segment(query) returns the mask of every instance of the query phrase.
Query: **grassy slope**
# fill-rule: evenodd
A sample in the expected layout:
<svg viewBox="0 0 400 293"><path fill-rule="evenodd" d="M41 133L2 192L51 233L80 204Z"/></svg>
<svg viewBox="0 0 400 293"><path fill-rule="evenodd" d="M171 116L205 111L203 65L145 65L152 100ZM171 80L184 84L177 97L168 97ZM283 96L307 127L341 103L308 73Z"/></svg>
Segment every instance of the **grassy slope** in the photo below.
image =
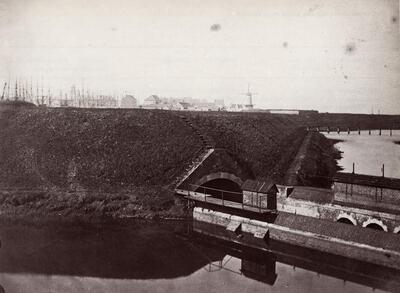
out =
<svg viewBox="0 0 400 293"><path fill-rule="evenodd" d="M21 108L15 111L0 112L0 203L2 212L10 215L37 216L59 215L69 217L128 216L179 215L183 213L183 205L179 206L168 186L185 168L202 146L201 142L190 127L173 112L137 110L39 109ZM266 115L227 115L202 113L200 117L191 117L203 132L215 139L217 147L225 148L255 177L282 175L291 157L295 155L297 145L290 142L294 139L300 144L302 132L296 132L295 125L288 119Z"/></svg>
<svg viewBox="0 0 400 293"><path fill-rule="evenodd" d="M190 128L184 124L175 116L165 112L138 110L90 110L58 109L23 109L15 112L1 113L0 124L0 183L2 190L0 200L4 211L13 214L47 214L75 216L85 215L145 215L174 207L174 199L172 192L164 187L184 171L185 165L195 154L201 144ZM19 188L17 192L6 189ZM25 188L28 192L20 191Z"/></svg>
<svg viewBox="0 0 400 293"><path fill-rule="evenodd" d="M168 186L184 169L201 148L201 142L190 127L173 112L137 110L34 109L21 107L15 111L0 111L0 209L0 213L14 216L53 216L82 217L117 216L171 216L182 215L184 205L175 198ZM179 113L190 117L196 127L213 140L216 146L228 150L253 178L273 177L276 182L280 182L302 142L305 132L300 127L327 119L325 113L318 118L256 113ZM333 152L325 150L328 145L326 139L320 137L308 153L309 164L304 166L302 171L307 174L330 174L335 166ZM357 115L344 117L343 123L361 124L366 128L364 115L360 119ZM313 185L324 184L309 177L306 183ZM340 116L332 116L335 123Z"/></svg>
<svg viewBox="0 0 400 293"><path fill-rule="evenodd" d="M326 188L330 188L333 182L332 178L339 169L341 168L337 165L336 160L340 159L340 152L334 147L335 141L327 139L326 137L319 133L311 133L312 137L309 145L306 151L304 160L302 162L300 171L298 177L300 185Z"/></svg>
<svg viewBox="0 0 400 293"><path fill-rule="evenodd" d="M305 135L305 131L297 128L296 124L292 122L292 117L285 117L262 114L250 113L227 113L207 112L205 113L186 113L197 128L202 132L207 134L214 142L217 148L223 148L232 154L241 165L244 168L255 178L273 177L277 182L281 181L291 161L294 157Z"/></svg>
<svg viewBox="0 0 400 293"><path fill-rule="evenodd" d="M165 112L157 112L141 110L131 111L105 110L101 111L61 109L17 111L7 119L0 119L0 178L3 187L14 186L31 188L40 186L53 187L68 187L75 182L85 189L117 189L133 186L166 185L183 171L183 164L195 155L199 141L188 126L181 123L179 119Z"/></svg>

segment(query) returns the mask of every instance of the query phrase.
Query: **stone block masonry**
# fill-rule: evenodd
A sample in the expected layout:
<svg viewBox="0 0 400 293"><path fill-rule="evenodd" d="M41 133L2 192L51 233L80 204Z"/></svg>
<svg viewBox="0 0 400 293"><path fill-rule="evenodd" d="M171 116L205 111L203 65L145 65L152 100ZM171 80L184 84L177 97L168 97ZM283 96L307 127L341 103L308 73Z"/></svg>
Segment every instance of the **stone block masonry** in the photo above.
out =
<svg viewBox="0 0 400 293"><path fill-rule="evenodd" d="M257 238L256 235L260 235L262 231L267 231L268 238L290 244L325 252L389 267L397 269L400 269L400 246L395 243L379 243L387 241L385 237L375 237L374 242L368 243L358 242L356 236L353 241L347 237L339 237L340 234L330 233L330 229L324 229L325 224L333 225L337 225L334 230L342 229L344 224L336 223L332 223L314 218L285 214L279 215L282 219L274 223L269 223L210 210L196 207L193 212L194 228L201 231L204 223L215 228L209 229L205 233L218 238L226 240L232 239L238 243L237 236L232 237L227 230L228 225L233 222L240 224L242 233L247 235L253 235L253 237L248 237L247 243L240 242L245 245L247 244L252 247L268 250L267 238L262 239L264 244L260 244L251 240L251 238ZM301 229L290 223L296 222L297 218L303 224ZM348 229L358 229L358 228L345 225L346 232L353 232ZM321 227L320 231L313 229L308 230L308 227ZM381 232L371 231L368 233L383 233ZM356 235L359 232L354 231ZM308 221L304 224L304 220ZM391 235L395 237L398 235Z"/></svg>

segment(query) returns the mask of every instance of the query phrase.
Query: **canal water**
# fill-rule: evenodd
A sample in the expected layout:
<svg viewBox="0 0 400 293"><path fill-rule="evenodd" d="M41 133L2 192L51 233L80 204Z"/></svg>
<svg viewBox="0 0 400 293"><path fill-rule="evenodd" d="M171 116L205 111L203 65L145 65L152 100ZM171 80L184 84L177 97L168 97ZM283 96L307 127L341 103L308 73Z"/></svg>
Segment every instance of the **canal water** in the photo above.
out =
<svg viewBox="0 0 400 293"><path fill-rule="evenodd" d="M386 177L400 178L400 130L392 130L392 137L389 130L382 130L381 135L379 135L379 130L372 130L370 136L368 131L361 131L360 136L357 131L352 131L349 135L346 131L339 134L337 132L323 133L326 137L340 141L334 145L342 152L342 157L338 162L345 172L352 172L353 161L355 164L355 173L379 176L382 175L382 167L383 163Z"/></svg>
<svg viewBox="0 0 400 293"><path fill-rule="evenodd" d="M352 261L347 261L290 248L281 249L285 244L275 243L271 252L251 252L224 244L213 242L211 238L205 238L190 231L190 226L186 223L141 223L135 222L104 225L88 225L80 226L67 224L39 225L12 225L0 226L0 292L16 293L35 292L113 292L117 293L128 292L304 292L383 292L400 290L400 274L382 271L377 267L370 268L366 265L358 265L356 270Z"/></svg>

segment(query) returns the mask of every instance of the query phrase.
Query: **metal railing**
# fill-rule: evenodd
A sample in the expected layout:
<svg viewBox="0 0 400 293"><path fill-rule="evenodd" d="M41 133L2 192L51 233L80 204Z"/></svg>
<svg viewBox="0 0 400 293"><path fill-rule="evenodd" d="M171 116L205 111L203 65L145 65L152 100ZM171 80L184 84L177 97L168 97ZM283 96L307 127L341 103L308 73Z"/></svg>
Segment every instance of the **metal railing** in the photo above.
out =
<svg viewBox="0 0 400 293"><path fill-rule="evenodd" d="M231 207L236 204L238 205L235 207L241 207L241 209L246 210L245 207L250 208L254 208L258 209L260 213L264 210L271 210L264 206L263 207L263 202L268 201L268 195L262 195L258 193L255 193L256 199L256 204L253 203L254 195L251 196L252 199L250 204L244 202L243 197L244 196L243 192L238 192L220 189L208 187L200 185L192 184L187 184L187 190L186 188L188 198L199 196L195 200L201 200L205 202L215 203L215 200L207 200L208 196L214 199L221 199L221 205L225 207ZM237 195L241 197L241 202L238 202L227 199L228 195ZM207 193L207 191L213 191L213 193ZM220 194L215 194L216 191Z"/></svg>

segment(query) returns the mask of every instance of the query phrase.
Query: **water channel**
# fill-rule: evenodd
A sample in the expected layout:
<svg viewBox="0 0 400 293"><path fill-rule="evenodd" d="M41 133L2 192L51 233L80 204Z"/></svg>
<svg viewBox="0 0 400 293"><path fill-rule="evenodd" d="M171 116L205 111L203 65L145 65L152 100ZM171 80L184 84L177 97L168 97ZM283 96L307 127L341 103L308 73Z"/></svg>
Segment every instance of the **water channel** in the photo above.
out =
<svg viewBox="0 0 400 293"><path fill-rule="evenodd" d="M353 131L349 134L346 132L336 133L338 132L323 133L326 137L340 141L334 145L342 152L342 157L337 163L342 167L344 172L352 172L353 164L355 164L355 173L379 176L382 176L382 165L385 164L384 173L386 177L400 178L400 130L392 130L392 137L389 130L382 130L379 136L379 130L372 130L370 135L368 130L363 130L358 135L358 131Z"/></svg>
<svg viewBox="0 0 400 293"><path fill-rule="evenodd" d="M191 232L190 223L148 223L135 222L101 225L46 224L42 225L11 225L0 226L0 237L2 245L0 249L0 292L16 293L35 292L117 292L282 292L383 292L400 290L400 273L337 257L288 246L282 243L271 243L271 252L247 251L242 248L215 242L211 239Z"/></svg>

